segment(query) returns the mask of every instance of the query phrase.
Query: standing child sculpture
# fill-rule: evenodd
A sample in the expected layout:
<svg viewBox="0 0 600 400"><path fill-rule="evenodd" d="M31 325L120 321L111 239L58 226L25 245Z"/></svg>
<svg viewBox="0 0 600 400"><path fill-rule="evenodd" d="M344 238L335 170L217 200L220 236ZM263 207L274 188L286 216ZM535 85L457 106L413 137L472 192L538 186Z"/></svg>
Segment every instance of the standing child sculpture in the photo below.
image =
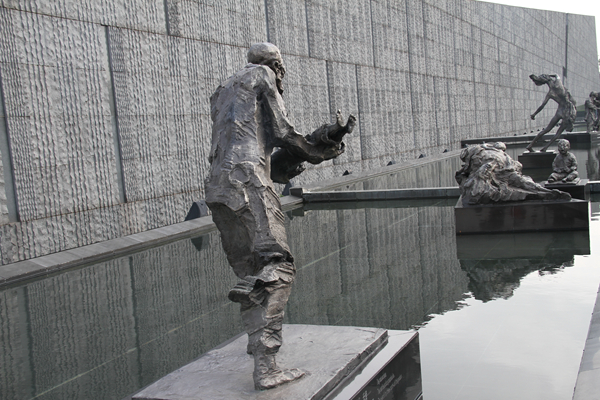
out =
<svg viewBox="0 0 600 400"><path fill-rule="evenodd" d="M548 179L548 183L569 183L576 184L580 182L579 175L577 169L577 161L574 155L570 151L570 142L565 139L558 139L558 148L559 152L553 162L553 172Z"/></svg>
<svg viewBox="0 0 600 400"><path fill-rule="evenodd" d="M344 126L339 111L336 123L322 127L307 137L300 135L288 120L282 96L285 70L279 49L271 43L260 43L251 46L247 56L249 64L221 84L211 98L212 146L209 156L210 170L205 184L206 202L212 213L212 219L221 233L222 244L228 260L239 280L228 296L230 300L240 303L241 316L248 336L248 351L254 358L254 385L257 390L269 389L302 377L305 373L297 369L282 369L277 366L275 357L282 343L282 325L285 306L288 300L295 274L294 261L289 249L279 197L273 188L273 180L284 183L304 170L302 161L317 164L336 157L344 152L343 136L353 130L356 120L352 115Z"/></svg>
<svg viewBox="0 0 600 400"><path fill-rule="evenodd" d="M544 108L550 99L558 103L558 108L555 114L546 128L539 132L529 145L526 147L529 152L534 152L533 148L534 144L550 131L561 121L558 129L555 135L540 151L545 152L552 143L559 138L563 131L571 132L576 114L575 102L571 95L563 85L559 76L555 74L548 75L544 74L537 76L533 74L529 77L537 86L548 85L549 90L544 100L538 109L530 116L533 121L536 115Z"/></svg>

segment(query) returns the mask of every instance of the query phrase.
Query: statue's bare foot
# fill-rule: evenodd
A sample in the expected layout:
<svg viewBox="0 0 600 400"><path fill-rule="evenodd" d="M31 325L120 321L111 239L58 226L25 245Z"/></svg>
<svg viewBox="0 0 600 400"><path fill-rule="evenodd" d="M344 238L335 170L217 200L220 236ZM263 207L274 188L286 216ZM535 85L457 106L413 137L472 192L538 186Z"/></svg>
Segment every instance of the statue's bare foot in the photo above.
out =
<svg viewBox="0 0 600 400"><path fill-rule="evenodd" d="M535 150L533 150L532 145L531 147L530 145L526 147L526 150L529 152L535 152Z"/></svg>
<svg viewBox="0 0 600 400"><path fill-rule="evenodd" d="M280 369L270 370L266 372L254 377L255 389L260 390L264 390L274 388L283 384L291 382L303 377L305 373L298 369L295 368L291 369Z"/></svg>

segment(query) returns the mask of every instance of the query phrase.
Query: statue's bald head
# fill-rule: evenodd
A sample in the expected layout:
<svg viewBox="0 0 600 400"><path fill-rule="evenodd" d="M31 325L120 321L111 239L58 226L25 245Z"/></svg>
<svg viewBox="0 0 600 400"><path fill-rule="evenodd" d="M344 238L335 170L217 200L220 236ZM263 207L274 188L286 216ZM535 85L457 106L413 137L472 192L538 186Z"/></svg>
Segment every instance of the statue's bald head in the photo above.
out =
<svg viewBox="0 0 600 400"><path fill-rule="evenodd" d="M247 58L249 63L264 65L269 65L271 62L276 61L282 62L282 58L279 49L274 45L270 43L265 42L263 43L257 43L252 45L248 51Z"/></svg>
<svg viewBox="0 0 600 400"><path fill-rule="evenodd" d="M282 81L286 72L279 49L271 43L264 42L262 43L257 43L252 45L248 51L247 58L249 63L268 66L276 74L276 83L278 90L282 95L283 89Z"/></svg>

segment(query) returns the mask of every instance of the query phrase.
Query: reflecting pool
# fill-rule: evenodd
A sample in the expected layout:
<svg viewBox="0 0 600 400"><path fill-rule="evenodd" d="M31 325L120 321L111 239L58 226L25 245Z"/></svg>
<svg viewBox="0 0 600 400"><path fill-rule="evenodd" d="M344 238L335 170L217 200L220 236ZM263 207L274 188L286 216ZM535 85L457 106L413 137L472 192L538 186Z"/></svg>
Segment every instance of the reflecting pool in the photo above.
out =
<svg viewBox="0 0 600 400"><path fill-rule="evenodd" d="M299 272L287 309L286 323L382 327L390 329L419 329L424 399L571 399L600 278L600 215L598 199L593 199L590 232L480 236L467 239L455 236L453 206L457 200L435 200L313 206L288 212L287 228L290 245ZM237 305L226 300L228 291L236 281L222 251L217 231L203 236L174 243L0 290L0 399L121 399L185 364L215 346L243 331Z"/></svg>

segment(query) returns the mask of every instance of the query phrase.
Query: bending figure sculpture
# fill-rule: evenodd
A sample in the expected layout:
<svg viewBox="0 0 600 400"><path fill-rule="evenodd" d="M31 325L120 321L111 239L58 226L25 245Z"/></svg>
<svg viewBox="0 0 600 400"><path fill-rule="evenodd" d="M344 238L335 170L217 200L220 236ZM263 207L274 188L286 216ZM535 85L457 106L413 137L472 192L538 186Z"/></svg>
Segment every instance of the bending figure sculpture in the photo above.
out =
<svg viewBox="0 0 600 400"><path fill-rule="evenodd" d="M555 74L548 75L544 74L537 76L533 74L529 77L537 86L548 85L549 90L544 100L538 109L531 115L531 119L535 121L535 116L544 108L550 99L554 100L558 105L558 109L546 128L539 132L529 145L526 147L529 152L534 152L533 148L534 144L550 131L561 121L558 129L555 135L540 151L545 152L552 143L559 138L563 131L571 132L576 114L575 102L571 95L563 85L559 76Z"/></svg>
<svg viewBox="0 0 600 400"><path fill-rule="evenodd" d="M567 193L556 190L547 189L536 183L528 176L522 174L522 165L505 153L506 147L504 143L498 142L491 144L486 144L469 146L462 151L460 157L463 163L461 169L456 172L455 177L459 184L463 205L473 205L530 200L570 200L571 196Z"/></svg>
<svg viewBox="0 0 600 400"><path fill-rule="evenodd" d="M279 49L271 43L260 43L251 46L248 52L248 64L221 84L211 98L212 146L209 156L210 170L205 183L206 202L212 213L213 220L221 233L222 244L228 260L239 280L228 296L231 301L240 303L241 316L248 336L248 351L254 358L254 383L257 390L269 389L302 377L305 373L297 369L282 369L277 366L275 357L282 343L282 324L284 311L295 275L294 261L289 249L279 197L273 186L273 180L284 183L304 170L303 161L317 164L336 157L344 152L343 136L352 131L356 121L352 115L344 126L338 111L336 124L323 126L307 137L301 136L289 122L282 97L285 69Z"/></svg>
<svg viewBox="0 0 600 400"><path fill-rule="evenodd" d="M577 169L577 161L575 156L570 151L570 142L565 139L559 139L557 143L559 152L553 162L553 173L549 176L548 181L550 183L569 183L576 184L580 182L579 175Z"/></svg>

